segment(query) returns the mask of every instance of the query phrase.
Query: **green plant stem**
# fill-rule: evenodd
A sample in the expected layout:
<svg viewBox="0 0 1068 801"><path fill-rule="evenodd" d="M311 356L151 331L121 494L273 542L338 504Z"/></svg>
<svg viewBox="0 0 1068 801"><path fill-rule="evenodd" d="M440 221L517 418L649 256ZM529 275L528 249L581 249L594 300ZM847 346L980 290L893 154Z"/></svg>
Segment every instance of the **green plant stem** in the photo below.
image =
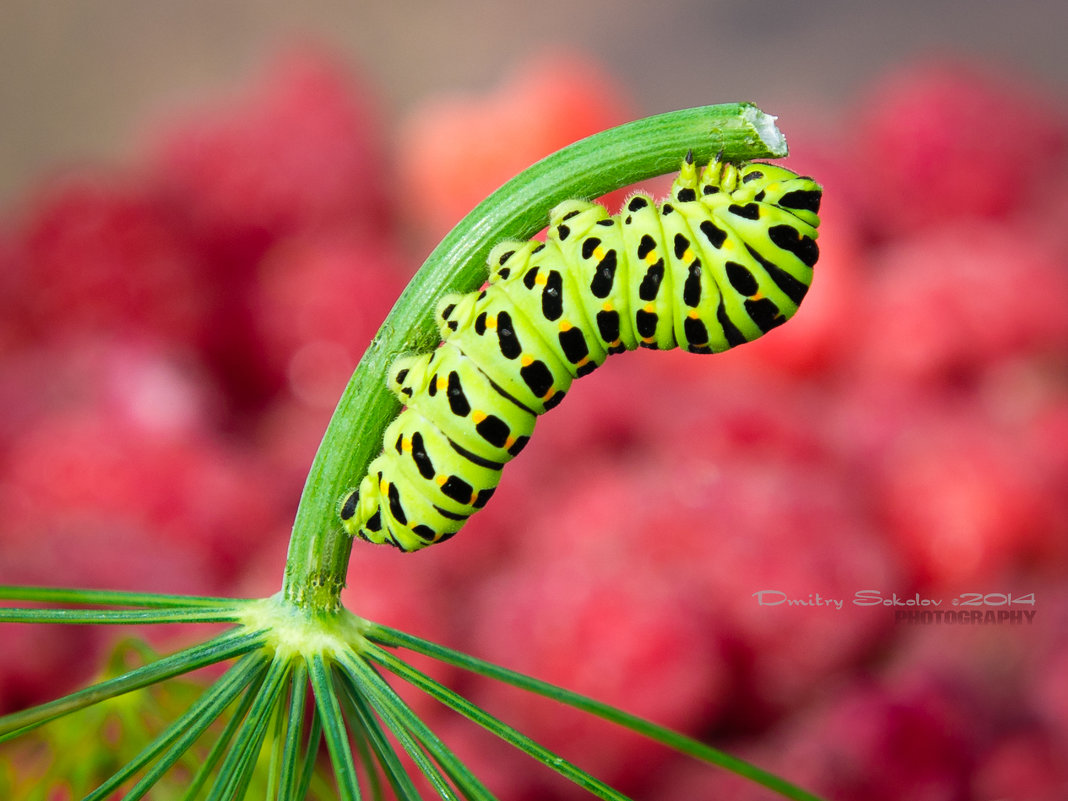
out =
<svg viewBox="0 0 1068 801"><path fill-rule="evenodd" d="M746 103L698 107L650 117L591 136L540 161L492 194L459 223L432 253L400 297L359 364L333 415L310 471L296 515L283 582L283 596L291 603L317 611L336 612L345 581L352 542L339 525L337 506L341 497L361 479L370 461L381 451L383 430L400 408L386 385L388 366L402 353L429 349L438 339L432 320L436 302L446 292L470 292L486 279L486 254L502 239L527 239L545 226L547 211L562 200L575 197L591 198L650 177L675 171L688 150L701 163L719 154L734 161L785 156L785 142L770 116Z"/></svg>

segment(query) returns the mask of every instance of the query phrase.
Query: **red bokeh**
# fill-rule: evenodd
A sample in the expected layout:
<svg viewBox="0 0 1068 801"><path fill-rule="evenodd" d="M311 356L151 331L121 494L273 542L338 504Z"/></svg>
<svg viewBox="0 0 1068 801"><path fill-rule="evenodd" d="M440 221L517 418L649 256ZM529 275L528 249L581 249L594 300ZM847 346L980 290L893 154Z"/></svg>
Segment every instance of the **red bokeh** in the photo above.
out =
<svg viewBox="0 0 1068 801"><path fill-rule="evenodd" d="M838 800L1063 799L1068 748L1064 571L1068 563L1068 314L1068 265L1064 260L1065 106L1025 76L1009 80L973 63L928 59L884 76L849 113L862 124L839 141L801 134L790 165L825 182L821 258L812 290L796 320L755 343L711 359L673 352L624 354L577 385L507 472L495 498L453 542L410 556L357 543L345 599L355 612L597 697L717 744ZM142 155L122 168L89 168L45 182L17 202L0 238L0 581L212 594L270 594L279 587L288 529L315 448L348 375L414 268L413 254L511 175L556 148L633 116L626 91L586 56L552 52L523 65L485 94L427 99L388 134L374 94L332 57L307 46L285 55L230 101L151 125ZM759 799L768 792L540 700L440 669L437 674L524 731L637 797ZM52 696L93 672L110 632L11 628L0 651L0 706L4 711ZM412 702L492 787L508 799L566 799L580 795L544 769L485 743L483 735L414 697ZM914 623L896 613L958 610L976 598L995 623ZM941 606L896 606L892 598L938 600ZM1004 612L1035 612L1032 622L995 618ZM859 590L887 603L852 604Z"/></svg>

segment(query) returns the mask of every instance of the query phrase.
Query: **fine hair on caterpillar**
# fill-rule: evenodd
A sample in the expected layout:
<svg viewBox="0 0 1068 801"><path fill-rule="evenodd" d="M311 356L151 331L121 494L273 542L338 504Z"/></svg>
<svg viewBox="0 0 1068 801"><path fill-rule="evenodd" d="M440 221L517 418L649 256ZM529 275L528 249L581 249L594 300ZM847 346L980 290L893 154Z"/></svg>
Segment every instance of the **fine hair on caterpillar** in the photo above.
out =
<svg viewBox="0 0 1068 801"><path fill-rule="evenodd" d="M644 193L631 196L615 216L593 201L566 200L551 210L545 241L504 241L490 251L488 283L474 293L445 295L438 304L436 318L442 344L430 352L401 357L389 368L390 387L405 406L385 431L382 453L372 461L359 486L340 503L342 525L350 535L412 551L451 537L493 495L505 464L518 454L532 434L537 416L560 403L574 379L590 373L610 355L641 347L665 350L677 347L696 353L717 353L753 340L787 321L796 311L810 285L819 250L816 243L821 189L813 180L778 165L757 162L736 164L716 159L699 171L688 153L667 197L658 203Z"/></svg>

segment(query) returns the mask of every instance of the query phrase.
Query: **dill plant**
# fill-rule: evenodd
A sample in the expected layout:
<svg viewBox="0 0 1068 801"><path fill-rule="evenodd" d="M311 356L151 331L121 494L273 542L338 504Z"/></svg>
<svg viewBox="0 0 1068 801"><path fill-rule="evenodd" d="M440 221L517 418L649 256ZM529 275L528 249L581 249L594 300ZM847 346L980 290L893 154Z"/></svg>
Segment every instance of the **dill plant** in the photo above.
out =
<svg viewBox="0 0 1068 801"><path fill-rule="evenodd" d="M433 660L547 697L625 727L666 746L744 776L792 799L818 801L812 794L703 743L584 696L363 618L341 605L353 542L339 526L337 502L381 449L382 431L400 407L385 383L386 370L398 354L432 348L434 304L443 293L472 291L484 281L486 256L496 241L528 238L543 227L547 209L570 197L594 197L646 178L673 171L688 150L699 163L718 155L733 161L785 156L785 141L770 117L749 103L691 108L647 118L589 137L535 164L482 202L440 243L402 294L358 366L337 407L310 470L295 520L280 591L260 600L36 587L0 587L0 597L13 604L0 610L0 622L75 625L220 624L222 633L162 657L137 644L124 644L94 684L67 696L0 718L0 744L45 732L58 778L29 786L0 770L0 791L46 800L54 789L92 801L107 799L308 799L421 798L421 785L440 798L487 801L496 797L418 716L394 688L398 680L430 696L601 799L621 801L627 797L418 669L410 657ZM208 686L181 677L210 666L227 666ZM121 730L121 742L107 732Z"/></svg>

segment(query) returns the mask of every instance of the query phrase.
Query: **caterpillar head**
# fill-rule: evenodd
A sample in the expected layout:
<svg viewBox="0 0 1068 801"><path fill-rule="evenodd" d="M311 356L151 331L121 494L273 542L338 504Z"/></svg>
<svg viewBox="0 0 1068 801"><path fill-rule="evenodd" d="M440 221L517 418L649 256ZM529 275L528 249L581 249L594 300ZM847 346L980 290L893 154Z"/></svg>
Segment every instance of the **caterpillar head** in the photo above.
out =
<svg viewBox="0 0 1068 801"><path fill-rule="evenodd" d="M822 197L822 188L808 176L801 176L779 165L763 163L751 163L743 166L740 172L741 182L731 196L734 201L740 203L754 201L768 203L781 207L812 226L819 226L818 214Z"/></svg>

